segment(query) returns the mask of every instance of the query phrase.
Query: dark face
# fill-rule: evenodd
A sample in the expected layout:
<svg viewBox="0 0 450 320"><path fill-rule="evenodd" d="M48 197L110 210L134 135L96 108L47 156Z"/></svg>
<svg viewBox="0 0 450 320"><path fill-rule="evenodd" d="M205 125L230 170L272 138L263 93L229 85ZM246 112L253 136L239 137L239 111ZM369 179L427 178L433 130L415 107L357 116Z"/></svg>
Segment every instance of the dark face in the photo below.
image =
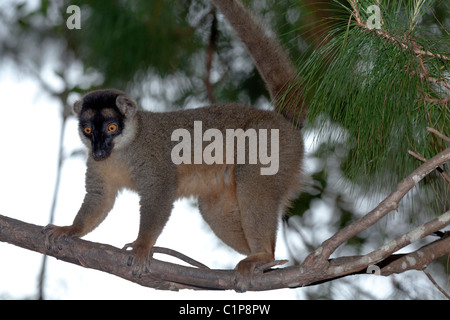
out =
<svg viewBox="0 0 450 320"><path fill-rule="evenodd" d="M81 101L77 101L74 105L74 110L79 119L79 128L82 140L86 145L91 147L93 158L98 161L107 158L111 153L114 148L114 142L117 142L118 147L131 139L133 131L131 131L127 134L123 134L125 125L125 121L129 121L134 116L136 109L136 104L122 92L114 89L109 89L105 90L99 90L93 91L85 95Z"/></svg>
<svg viewBox="0 0 450 320"><path fill-rule="evenodd" d="M114 138L121 134L124 126L124 117L120 112L115 104L115 96L100 96L98 97L90 97L84 101L82 110L79 119L79 124L82 134L91 141L92 156L96 160L102 160L108 157L113 149L114 145Z"/></svg>
<svg viewBox="0 0 450 320"><path fill-rule="evenodd" d="M114 138L121 134L123 129L123 122L121 118L116 116L111 115L115 112L111 109L103 109L102 111L98 112L86 119L80 119L79 125L81 130L85 137L91 141L92 151L92 155L95 160L102 160L109 156L114 146ZM94 110L89 110L84 113L90 113Z"/></svg>

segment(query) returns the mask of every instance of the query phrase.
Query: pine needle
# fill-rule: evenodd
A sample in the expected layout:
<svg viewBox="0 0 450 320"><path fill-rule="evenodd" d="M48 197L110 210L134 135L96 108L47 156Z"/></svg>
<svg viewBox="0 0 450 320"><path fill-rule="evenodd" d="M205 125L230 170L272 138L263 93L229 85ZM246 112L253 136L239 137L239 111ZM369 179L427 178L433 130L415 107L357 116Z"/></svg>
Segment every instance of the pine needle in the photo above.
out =
<svg viewBox="0 0 450 320"><path fill-rule="evenodd" d="M376 188L390 187L418 166L417 159L408 155L408 149L413 149L429 158L444 149L445 144L429 134L426 127L433 127L448 137L450 128L450 114L448 105L449 87L449 62L448 44L439 37L429 38L430 33L418 27L422 18L432 6L432 1L411 0L391 3L390 1L377 1L380 7L382 29L369 29L367 23L370 14L364 9L374 1L351 1L352 7L342 12L342 19L332 20L340 22L331 25L327 39L302 65L298 74L305 93L309 98L308 113L309 124L316 124L318 120L323 127L329 121L339 124L349 136L346 142L351 150L344 168L346 175L357 183L367 183ZM443 30L440 37L448 36Z"/></svg>

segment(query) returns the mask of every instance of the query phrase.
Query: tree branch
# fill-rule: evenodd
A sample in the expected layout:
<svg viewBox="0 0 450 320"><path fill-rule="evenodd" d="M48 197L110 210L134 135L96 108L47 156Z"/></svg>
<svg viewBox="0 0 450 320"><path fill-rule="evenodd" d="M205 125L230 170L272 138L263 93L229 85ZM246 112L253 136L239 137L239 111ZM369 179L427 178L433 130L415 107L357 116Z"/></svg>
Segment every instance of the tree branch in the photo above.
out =
<svg viewBox="0 0 450 320"><path fill-rule="evenodd" d="M393 253L408 245L417 241L432 233L437 231L445 227L450 224L450 211L449 211L439 217L434 219L395 239L385 244L376 250L357 259L356 259L350 263L346 264L347 272L351 273L365 268L369 265L374 265L387 258ZM341 270L342 266L337 266L339 267L330 268L329 271L332 275L337 272L342 272L345 270ZM414 262L415 263L410 266L413 267L418 263Z"/></svg>
<svg viewBox="0 0 450 320"><path fill-rule="evenodd" d="M447 293L446 293L444 289L439 286L439 285L434 279L429 272L425 269L423 271L426 275L428 278L439 291L449 300L450 300L450 295Z"/></svg>
<svg viewBox="0 0 450 320"><path fill-rule="evenodd" d="M20 247L52 256L60 260L93 269L106 272L147 287L165 290L196 289L212 289L227 290L235 288L235 270L215 270L189 267L166 262L155 259L152 260L150 273L145 274L140 278L133 276L127 263L129 252L109 245L92 242L77 238L72 238L69 242L60 243L64 249L56 253L52 250L48 251L45 247L44 236L41 232L42 227L38 226L0 215L0 241L7 242ZM314 285L350 275L346 270L348 265L361 258L360 255L355 257L342 257L328 260L328 266L324 269L319 268L308 270L298 266L293 266L271 270L254 276L250 290L257 291L285 288L291 288ZM433 261L450 252L450 232L446 232L443 237L409 254L392 255L377 265L381 268L380 275L388 276L393 273L400 273L410 270L420 270L426 267ZM157 248L157 252L180 256L172 250ZM367 271L369 265L351 274L371 273Z"/></svg>
<svg viewBox="0 0 450 320"><path fill-rule="evenodd" d="M212 9L211 13L212 19L210 31L209 41L206 54L206 68L205 83L207 95L208 99L211 104L215 104L215 100L213 86L211 82L211 76L213 56L215 52L218 31L217 26L217 18L215 9Z"/></svg>
<svg viewBox="0 0 450 320"><path fill-rule="evenodd" d="M449 143L450 143L450 138L446 136L440 132L433 128L429 127L427 127L427 130L432 133L433 133Z"/></svg>
<svg viewBox="0 0 450 320"><path fill-rule="evenodd" d="M308 256L301 265L268 270L254 274L249 290L257 291L284 288L292 288L317 284L353 274L366 273L377 263L381 275L404 272L408 270L423 270L433 261L450 252L450 232L446 232L443 237L409 254L395 255L393 252L450 224L450 211L395 239L376 250L364 256L329 258L332 253L343 243L358 233L368 228L392 210L396 209L401 198L427 174L450 159L450 147L429 160L400 182L395 191L364 217L339 231ZM0 215L0 241L7 242L20 247L52 256L60 260L109 273L144 286L166 290L193 289L215 289L224 290L235 289L235 270L212 270L194 260L172 250L161 248L155 248L155 252L173 255L196 267L189 267L153 259L148 273L139 278L133 275L127 263L130 252L109 245L96 243L76 238L58 243L63 249L56 252L46 249L42 227L30 224Z"/></svg>
<svg viewBox="0 0 450 320"><path fill-rule="evenodd" d="M439 166L450 160L450 147L443 151L422 165L399 183L395 191L392 193L374 209L362 218L351 224L345 227L339 231L329 239L325 241L322 245L306 258L303 264L306 268L319 264L324 264L338 247L348 240L371 226L392 211L397 209L399 202L406 194L412 188L428 174Z"/></svg>
<svg viewBox="0 0 450 320"><path fill-rule="evenodd" d="M356 0L349 0L353 10L352 13L358 26L370 32L374 32L381 37L386 39L395 44L399 45L402 49L406 50L410 50L412 48L413 52L417 55L422 56L428 56L434 58L442 59L443 60L450 61L450 57L441 54L433 53L421 47L414 41L409 40L402 41L393 36L388 32L384 30L380 29L370 29L366 22L362 21L359 11L358 5ZM444 85L448 86L448 82Z"/></svg>

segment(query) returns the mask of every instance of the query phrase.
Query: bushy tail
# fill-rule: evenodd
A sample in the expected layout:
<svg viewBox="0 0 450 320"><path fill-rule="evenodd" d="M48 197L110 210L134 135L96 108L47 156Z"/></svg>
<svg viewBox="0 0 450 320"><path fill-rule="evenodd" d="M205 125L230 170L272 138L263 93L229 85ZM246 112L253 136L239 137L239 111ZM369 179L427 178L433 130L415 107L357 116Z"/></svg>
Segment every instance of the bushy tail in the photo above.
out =
<svg viewBox="0 0 450 320"><path fill-rule="evenodd" d="M277 40L268 36L265 31L254 19L249 11L237 0L211 0L224 15L232 26L239 37L245 45L255 64L258 70L266 84L277 111L289 120L293 122L297 127L301 127L304 117L304 111L302 91L298 83L296 69L291 60L288 54L282 47Z"/></svg>

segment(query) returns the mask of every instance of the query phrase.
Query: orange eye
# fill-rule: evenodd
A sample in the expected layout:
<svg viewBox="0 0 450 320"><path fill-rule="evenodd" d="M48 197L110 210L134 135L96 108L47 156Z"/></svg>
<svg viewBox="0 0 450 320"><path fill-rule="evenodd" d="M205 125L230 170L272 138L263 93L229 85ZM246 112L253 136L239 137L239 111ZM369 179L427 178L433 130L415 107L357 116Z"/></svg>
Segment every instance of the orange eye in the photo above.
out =
<svg viewBox="0 0 450 320"><path fill-rule="evenodd" d="M89 127L85 127L84 129L84 133L88 135L90 135L92 133L92 129Z"/></svg>
<svg viewBox="0 0 450 320"><path fill-rule="evenodd" d="M109 124L108 126L108 130L109 132L113 132L117 131L118 127L116 124Z"/></svg>

